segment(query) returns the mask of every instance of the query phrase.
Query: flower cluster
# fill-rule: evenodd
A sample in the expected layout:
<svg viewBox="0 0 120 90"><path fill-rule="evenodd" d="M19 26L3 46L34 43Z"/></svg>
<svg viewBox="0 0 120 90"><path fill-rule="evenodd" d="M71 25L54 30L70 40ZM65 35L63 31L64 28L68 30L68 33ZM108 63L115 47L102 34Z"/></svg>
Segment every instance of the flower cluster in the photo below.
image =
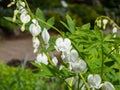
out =
<svg viewBox="0 0 120 90"><path fill-rule="evenodd" d="M14 11L14 15L13 19L15 22L17 14L19 13L20 15L20 20L22 23L21 30L24 31L25 29L25 25L31 21L32 22L29 27L29 30L33 37L32 41L33 43L34 53L38 53L36 58L36 62L39 63L43 63L47 65L48 63L48 59L45 53L40 53L39 50L41 48L48 48L49 46L50 35L49 34L47 29L45 28L42 29L37 19L36 18L32 18L29 14L29 12L27 11L25 2L21 0L19 0L16 2L15 0L13 0L12 4L13 3L17 2L16 3L16 7L17 7ZM39 44L42 43L42 45Z"/></svg>
<svg viewBox="0 0 120 90"><path fill-rule="evenodd" d="M109 82L105 81L104 83L101 83L101 78L99 74L93 74L95 75L91 74L90 74L87 79L88 83L90 87L91 89L92 87L92 90L98 89L102 88L102 90L115 90L114 86Z"/></svg>
<svg viewBox="0 0 120 90"><path fill-rule="evenodd" d="M29 21L30 22L31 19L30 14L29 16L27 9L26 11L25 3L23 1L19 0L16 4L17 9L15 10L18 11L20 14L20 19L23 24L22 25L21 30L24 31L25 29L25 23L26 25ZM14 13L14 15L15 15L15 14Z"/></svg>
<svg viewBox="0 0 120 90"><path fill-rule="evenodd" d="M66 38L64 39L60 37L60 38L57 39L56 42L55 48L57 51L62 53L61 57L63 61L64 62L69 64L69 70L72 70L76 72L77 73L82 72L80 73L84 73L87 69L87 65L85 61L79 58L78 52L74 49L72 49L72 47L70 39Z"/></svg>
<svg viewBox="0 0 120 90"><path fill-rule="evenodd" d="M39 21L37 18L33 17L29 14L29 12L26 8L26 3L21 0L17 0L16 6L18 8L14 11L14 15L13 20L17 19L16 18L17 13L21 14L20 15L20 19L22 23L21 30L23 31L25 30L25 26L28 22L30 24L29 26L29 30L33 37L32 39L34 51L32 52L37 53L36 61L35 62L39 64L43 63L44 64L47 66L48 64L52 62L52 66L53 65L57 67L58 63L58 61L57 57L53 56L52 59L50 58L47 57L49 57L47 53L41 52L41 49L46 49L50 46L49 44L50 36L47 29L44 27L45 28L41 28ZM68 38L58 37L60 38L57 38L55 43L54 48L57 52L60 52L60 55L63 62L64 63L70 65L67 67L69 72L74 72L76 76L77 75L81 74L81 75L86 73L87 69L87 63L83 60L81 59L77 50L75 50L70 39ZM81 81L82 82L81 87L82 87L81 90L86 90L87 85L86 84L88 84L89 88L93 90L97 89L108 90L115 90L114 86L109 82L105 81L104 83L100 83L102 82L101 78L99 74L89 74L87 78L87 80L85 84L83 78ZM104 20L98 20L97 22L97 26L103 29L105 29L109 21L106 19L102 19ZM114 37L116 37L117 29L118 28L114 27L113 30ZM61 64L59 70L63 69L62 68L62 65ZM16 1L14 0L13 0L14 4ZM49 60L47 59L51 59Z"/></svg>

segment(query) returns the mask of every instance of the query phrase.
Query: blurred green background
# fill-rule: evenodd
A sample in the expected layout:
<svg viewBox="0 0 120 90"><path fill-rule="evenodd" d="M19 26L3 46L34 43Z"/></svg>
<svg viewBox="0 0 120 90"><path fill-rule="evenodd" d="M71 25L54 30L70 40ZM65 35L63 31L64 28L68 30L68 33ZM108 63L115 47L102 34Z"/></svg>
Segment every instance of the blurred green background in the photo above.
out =
<svg viewBox="0 0 120 90"><path fill-rule="evenodd" d="M114 20L119 26L120 22L120 0L87 0L43 0L27 0L29 4L29 5L33 12L34 12L37 7L38 7L43 10L43 11L48 18L54 16L56 21L55 27L56 26L58 28L62 28L63 32L64 30L64 29L60 23L60 20L65 21L65 15L68 14L74 19L75 19L78 26L82 26L80 25L90 22L92 27L94 24L95 19L99 16L104 15L108 16ZM9 0L0 0L0 33L4 34L4 35L8 36L15 33L13 32L18 29L15 24L14 24L3 19L4 16L13 16L13 11L15 7L16 6L12 6L12 8L7 8L7 4L11 1ZM65 6L60 2L65 2L66 5L67 3L67 7L63 7Z"/></svg>

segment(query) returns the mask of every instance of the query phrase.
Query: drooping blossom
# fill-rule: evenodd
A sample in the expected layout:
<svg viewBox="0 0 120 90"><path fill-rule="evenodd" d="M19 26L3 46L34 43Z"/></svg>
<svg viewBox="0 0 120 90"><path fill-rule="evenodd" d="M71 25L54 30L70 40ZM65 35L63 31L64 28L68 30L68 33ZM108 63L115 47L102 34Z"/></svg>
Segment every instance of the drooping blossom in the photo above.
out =
<svg viewBox="0 0 120 90"><path fill-rule="evenodd" d="M48 65L48 59L46 55L44 54L46 53L41 53L37 55L36 60L35 62L39 64L42 63Z"/></svg>
<svg viewBox="0 0 120 90"><path fill-rule="evenodd" d="M101 86L101 78L99 74L96 74L92 75L94 74L89 74L87 80L90 87L90 88L94 89L92 90L99 89Z"/></svg>
<svg viewBox="0 0 120 90"><path fill-rule="evenodd" d="M115 26L112 31L114 35L113 37L115 38L117 33L117 28Z"/></svg>
<svg viewBox="0 0 120 90"><path fill-rule="evenodd" d="M49 46L50 35L49 34L46 28L44 28L42 32L42 38L44 42L44 43L46 46L47 49Z"/></svg>
<svg viewBox="0 0 120 90"><path fill-rule="evenodd" d="M117 28L115 26L112 31L113 33L117 33Z"/></svg>
<svg viewBox="0 0 120 90"><path fill-rule="evenodd" d="M23 13L20 15L20 18L21 22L25 24L29 22L31 18L30 19L30 15Z"/></svg>
<svg viewBox="0 0 120 90"><path fill-rule="evenodd" d="M39 25L37 20L35 18L34 20L33 18L32 23L29 28L30 31L33 36L35 36L39 35L41 31L41 27Z"/></svg>
<svg viewBox="0 0 120 90"><path fill-rule="evenodd" d="M61 58L67 62L75 62L79 57L78 52L74 49L73 49L69 51L65 51L63 52L61 57L63 57Z"/></svg>
<svg viewBox="0 0 120 90"><path fill-rule="evenodd" d="M33 42L34 52L35 53L37 53L40 45L40 42L38 38L37 37L33 37L32 42Z"/></svg>
<svg viewBox="0 0 120 90"><path fill-rule="evenodd" d="M73 62L69 62L71 66L71 69L77 73L85 73L87 69L87 66L85 61L83 60L78 59L78 61Z"/></svg>
<svg viewBox="0 0 120 90"><path fill-rule="evenodd" d="M103 19L103 29L105 29L108 22L108 20L107 19Z"/></svg>
<svg viewBox="0 0 120 90"><path fill-rule="evenodd" d="M25 2L21 1L18 1L16 4L16 5L19 10L25 8Z"/></svg>
<svg viewBox="0 0 120 90"><path fill-rule="evenodd" d="M58 51L63 51L61 52L68 51L72 48L70 39L66 38L65 39L61 38L58 38L56 41L55 49Z"/></svg>
<svg viewBox="0 0 120 90"><path fill-rule="evenodd" d="M21 28L22 31L26 30L25 29L25 24L29 22L31 18L29 14L25 13L23 13L20 15L20 19L23 24Z"/></svg>
<svg viewBox="0 0 120 90"><path fill-rule="evenodd" d="M107 81L103 83L102 86L102 90L115 90L114 86L109 82L108 83Z"/></svg>
<svg viewBox="0 0 120 90"><path fill-rule="evenodd" d="M67 8L68 6L68 4L63 0L61 0L61 3L64 8Z"/></svg>
<svg viewBox="0 0 120 90"><path fill-rule="evenodd" d="M57 66L58 62L58 60L55 56L54 58L53 56L52 61L55 66Z"/></svg>

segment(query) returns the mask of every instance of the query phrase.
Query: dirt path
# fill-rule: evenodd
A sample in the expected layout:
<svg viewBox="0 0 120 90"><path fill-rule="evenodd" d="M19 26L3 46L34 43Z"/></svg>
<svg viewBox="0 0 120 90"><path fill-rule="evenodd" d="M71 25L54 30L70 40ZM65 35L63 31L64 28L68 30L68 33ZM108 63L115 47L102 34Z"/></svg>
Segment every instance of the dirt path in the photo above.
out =
<svg viewBox="0 0 120 90"><path fill-rule="evenodd" d="M26 58L26 59L31 60L35 59L35 56L33 52L32 41L31 39L33 38L30 36L26 37L22 38L24 37L21 38L5 40L0 40L0 61L6 61L4 62L9 61L13 59L18 59L22 60Z"/></svg>

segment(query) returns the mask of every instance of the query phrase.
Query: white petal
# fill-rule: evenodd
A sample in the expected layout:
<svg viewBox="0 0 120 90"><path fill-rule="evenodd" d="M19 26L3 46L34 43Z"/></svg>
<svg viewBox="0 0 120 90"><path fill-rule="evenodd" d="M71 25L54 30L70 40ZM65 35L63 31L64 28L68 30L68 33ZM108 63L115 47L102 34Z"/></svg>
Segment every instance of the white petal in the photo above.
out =
<svg viewBox="0 0 120 90"><path fill-rule="evenodd" d="M40 47L40 42L38 38L37 37L33 37L32 42L33 42L34 52L35 53L39 52L38 51L39 45Z"/></svg>
<svg viewBox="0 0 120 90"><path fill-rule="evenodd" d="M39 35L41 31L41 27L40 26L35 24L31 24L29 28L30 31L33 36L35 36Z"/></svg>
<svg viewBox="0 0 120 90"><path fill-rule="evenodd" d="M113 33L117 33L117 28L115 26L113 29Z"/></svg>
<svg viewBox="0 0 120 90"><path fill-rule="evenodd" d="M108 20L107 19L103 19L103 29L105 29L108 22Z"/></svg>
<svg viewBox="0 0 120 90"><path fill-rule="evenodd" d="M25 24L29 22L30 20L30 16L27 14L22 13L20 16L20 18L21 22Z"/></svg>
<svg viewBox="0 0 120 90"><path fill-rule="evenodd" d="M52 61L55 66L57 66L58 62L58 60L55 56L54 58L53 56Z"/></svg>
<svg viewBox="0 0 120 90"><path fill-rule="evenodd" d="M22 1L20 1L16 3L17 8L21 9L25 7L25 3Z"/></svg>
<svg viewBox="0 0 120 90"><path fill-rule="evenodd" d="M55 46L54 46L57 51L59 51L60 48L62 43L63 43L63 38L60 38L56 39L55 45L56 44Z"/></svg>
<svg viewBox="0 0 120 90"><path fill-rule="evenodd" d="M20 11L21 14L27 14L28 13L26 9L22 8Z"/></svg>
<svg viewBox="0 0 120 90"><path fill-rule="evenodd" d="M102 90L115 90L114 86L109 82L104 82L102 85Z"/></svg>
<svg viewBox="0 0 120 90"><path fill-rule="evenodd" d="M83 60L79 60L79 62L72 62L71 65L73 70L77 73L82 72L80 73L84 73L86 71L87 67L86 66L86 62Z"/></svg>
<svg viewBox="0 0 120 90"><path fill-rule="evenodd" d="M71 50L70 57L71 55L71 59L74 63L74 61L78 60L79 56L77 51L75 50Z"/></svg>
<svg viewBox="0 0 120 90"><path fill-rule="evenodd" d="M43 54L38 54L36 60L37 63L43 63L47 65L48 65L48 59L46 55L44 54L46 53L41 53Z"/></svg>
<svg viewBox="0 0 120 90"><path fill-rule="evenodd" d="M32 19L32 21L34 24L38 24L38 21L36 19Z"/></svg>
<svg viewBox="0 0 120 90"><path fill-rule="evenodd" d="M61 2L62 6L66 8L67 7L68 7L67 3L63 0L61 0Z"/></svg>
<svg viewBox="0 0 120 90"><path fill-rule="evenodd" d="M98 89L100 85L101 81L101 79L100 75L96 74L95 75L91 74L89 75L87 81L88 79L88 84L89 84L91 88L95 88Z"/></svg>
<svg viewBox="0 0 120 90"><path fill-rule="evenodd" d="M62 42L63 44L63 38L58 38L56 41L56 45L59 46Z"/></svg>
<svg viewBox="0 0 120 90"><path fill-rule="evenodd" d="M66 49L67 47L70 51L71 47L71 43L70 39L66 38L64 40L64 44L66 45Z"/></svg>
<svg viewBox="0 0 120 90"><path fill-rule="evenodd" d="M42 33L42 37L45 44L48 44L50 37L50 36L47 30L46 31L45 27Z"/></svg>
<svg viewBox="0 0 120 90"><path fill-rule="evenodd" d="M66 38L64 39L64 43L68 45L69 47L71 44L71 43L70 39Z"/></svg>
<svg viewBox="0 0 120 90"><path fill-rule="evenodd" d="M108 20L107 19L103 19L103 24L107 24L108 22Z"/></svg>

